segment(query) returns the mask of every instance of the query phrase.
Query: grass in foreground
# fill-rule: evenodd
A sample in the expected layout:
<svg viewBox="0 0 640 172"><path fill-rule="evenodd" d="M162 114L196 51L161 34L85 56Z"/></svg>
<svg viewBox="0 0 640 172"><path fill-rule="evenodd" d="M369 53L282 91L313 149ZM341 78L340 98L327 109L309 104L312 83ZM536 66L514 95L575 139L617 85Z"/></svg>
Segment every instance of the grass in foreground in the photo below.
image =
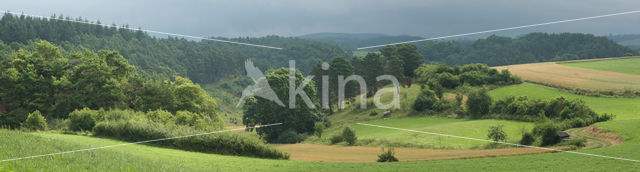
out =
<svg viewBox="0 0 640 172"><path fill-rule="evenodd" d="M345 163L323 162L305 162L289 160L273 160L208 154L192 152L142 145L132 145L85 152L80 152L56 156L0 163L0 171L131 171L422 171L426 169L437 171L515 171L538 171L547 170L580 171L590 170L597 171L634 171L640 168L640 163L606 159L566 153L556 153L490 158L450 160L441 160L422 162L377 163ZM37 134L21 133L12 131L0 130L0 147L2 151L0 158L3 159L79 149L99 146L121 144L125 142L107 139L83 136L52 134ZM640 154L635 153L640 144L636 142L632 144L627 144L595 151L591 150L586 152L599 153L604 155L619 156L629 158L640 159ZM635 128L632 133L638 133Z"/></svg>
<svg viewBox="0 0 640 172"><path fill-rule="evenodd" d="M593 61L589 61L570 63L559 63L566 66L583 68L615 72L631 74L640 75L640 58L624 58L622 59L603 60Z"/></svg>

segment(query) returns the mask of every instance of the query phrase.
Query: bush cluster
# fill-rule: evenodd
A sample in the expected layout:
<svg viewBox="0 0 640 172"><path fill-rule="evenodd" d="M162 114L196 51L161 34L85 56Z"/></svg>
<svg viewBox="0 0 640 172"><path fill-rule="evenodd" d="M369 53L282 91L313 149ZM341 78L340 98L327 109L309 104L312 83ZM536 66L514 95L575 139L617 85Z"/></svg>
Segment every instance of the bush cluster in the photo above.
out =
<svg viewBox="0 0 640 172"><path fill-rule="evenodd" d="M509 97L502 100L498 100L491 106L490 110L495 118L536 122L546 121L550 120L559 123L558 126L561 129L565 129L579 127L584 127L592 124L598 122L610 120L614 116L606 114L599 115L587 106L583 101L578 99L574 100L568 100L562 97L561 97L548 101L537 99L530 99L526 97Z"/></svg>
<svg viewBox="0 0 640 172"><path fill-rule="evenodd" d="M207 119L207 116L202 116L188 112L179 112L174 115L172 113L160 110L147 112L147 113L128 110L95 110L84 109L74 111L71 116L69 128L76 130L90 128L95 136L109 137L132 142L174 137L211 132L221 130L222 126L218 124L216 120ZM255 134L225 133L217 133L215 134L206 135L154 142L154 144L173 147L186 150L202 152L235 155L280 159L288 159L289 154L276 150L268 145Z"/></svg>
<svg viewBox="0 0 640 172"><path fill-rule="evenodd" d="M502 85L517 84L522 82L522 80L516 76L512 75L508 70L503 70L500 72L495 69L490 68L484 64L469 64L461 66L431 65L423 64L415 71L418 83L428 84L432 89L436 84L445 88L452 89L464 85L476 86L487 85Z"/></svg>
<svg viewBox="0 0 640 172"><path fill-rule="evenodd" d="M428 88L423 88L421 92L418 96L414 102L413 107L414 110L419 111L423 111L427 110L432 109L434 105L437 101L434 91L433 91Z"/></svg>
<svg viewBox="0 0 640 172"><path fill-rule="evenodd" d="M396 162L400 161L395 157L395 152L392 148L388 148L386 151L383 147L382 149L382 153L378 155L378 158L377 162Z"/></svg>
<svg viewBox="0 0 640 172"><path fill-rule="evenodd" d="M28 130L36 130L34 131L46 130L47 128L47 124L46 120L38 110L37 110L32 113L29 114L25 122L22 127Z"/></svg>
<svg viewBox="0 0 640 172"><path fill-rule="evenodd" d="M345 127L342 132L338 134L335 134L330 137L330 140L331 144L337 144L341 142L346 142L348 146L349 145L354 145L357 141L357 137L355 131L349 127Z"/></svg>

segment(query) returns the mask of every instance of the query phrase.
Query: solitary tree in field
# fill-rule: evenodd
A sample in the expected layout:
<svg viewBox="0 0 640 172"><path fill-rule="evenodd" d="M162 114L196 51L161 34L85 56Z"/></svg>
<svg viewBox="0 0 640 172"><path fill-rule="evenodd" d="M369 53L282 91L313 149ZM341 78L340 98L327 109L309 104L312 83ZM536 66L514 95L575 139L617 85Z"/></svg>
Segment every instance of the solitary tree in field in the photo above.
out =
<svg viewBox="0 0 640 172"><path fill-rule="evenodd" d="M489 130L488 131L488 138L489 138L495 142L498 142L503 141L503 142L507 140L507 135L502 129L504 125L501 124L496 126L491 126Z"/></svg>

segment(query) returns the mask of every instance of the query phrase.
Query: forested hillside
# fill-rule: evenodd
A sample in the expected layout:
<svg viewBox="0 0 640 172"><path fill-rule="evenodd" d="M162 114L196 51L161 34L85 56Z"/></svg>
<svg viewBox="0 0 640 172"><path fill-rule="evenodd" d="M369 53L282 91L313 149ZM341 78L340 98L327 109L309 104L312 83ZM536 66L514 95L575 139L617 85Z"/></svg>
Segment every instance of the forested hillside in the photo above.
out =
<svg viewBox="0 0 640 172"><path fill-rule="evenodd" d="M170 77L176 74L187 77L198 83L208 83L216 81L220 78L235 74L244 74L244 61L251 58L257 66L262 69L281 67L287 65L289 60L296 60L297 66L302 72L308 72L317 60L327 60L335 56L342 56L346 55L339 47L326 43L295 38L287 38L275 36L270 36L259 38L239 38L230 40L280 47L284 50L277 50L222 43L206 43L174 38L162 39L151 36L141 31L134 31L126 29L118 29L115 25L111 27L106 27L59 20L51 20L6 14L0 20L0 40L8 44L25 44L31 40L37 39L46 40L60 46L63 52L77 51L86 48L92 50L105 49L118 51L127 59L129 63L149 74L162 74ZM56 18L90 22L83 19L73 19L61 16L52 16Z"/></svg>
<svg viewBox="0 0 640 172"><path fill-rule="evenodd" d="M496 36L490 36L485 39L480 39L468 45L453 41L452 42L428 41L417 46L420 52L428 63L441 63L455 65L474 63L484 63L491 66L551 61L583 59L611 57L615 57L634 54L634 51L611 40L605 37L595 36L591 34L573 33L550 34L546 33L532 33L519 37L515 38Z"/></svg>
<svg viewBox="0 0 640 172"><path fill-rule="evenodd" d="M382 34L368 34L364 33L362 34L338 33L314 33L316 34L311 34L299 36L301 38L305 39L322 41L335 44L346 50L355 50L361 47L385 44L393 42L399 42L423 39L422 37L413 36L405 35L400 35L394 36Z"/></svg>

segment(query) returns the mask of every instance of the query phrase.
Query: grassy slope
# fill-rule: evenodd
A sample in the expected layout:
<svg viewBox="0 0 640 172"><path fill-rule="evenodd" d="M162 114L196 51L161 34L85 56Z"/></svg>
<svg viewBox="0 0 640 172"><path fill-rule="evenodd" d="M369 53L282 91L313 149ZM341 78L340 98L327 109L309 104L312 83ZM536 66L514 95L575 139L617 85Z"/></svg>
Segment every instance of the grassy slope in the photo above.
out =
<svg viewBox="0 0 640 172"><path fill-rule="evenodd" d="M549 99L563 96L568 99L581 99L585 101L587 105L597 112L600 113L611 113L617 116L615 120L635 119L640 118L640 99L636 98L615 98L593 97L578 95L544 87L538 85L527 83L517 85L509 86L496 89L490 92L491 96L495 99L502 99L508 96L526 96L530 98Z"/></svg>
<svg viewBox="0 0 640 172"><path fill-rule="evenodd" d="M304 162L288 160L270 160L198 153L141 145L130 145L87 152L80 152L56 156L0 163L0 168L5 170L28 171L48 169L49 170L126 171L282 171L387 171L418 171L427 169L433 170L475 171L482 170L505 171L539 171L547 169L578 170L585 169L599 171L631 171L640 168L640 163L636 163L564 153L559 153L506 157L418 162L382 163L339 163L317 162ZM13 132L2 130L0 134L1 139L0 146L5 153L0 154L2 159L46 153L124 143L115 140L81 136L50 134L29 134ZM616 149L630 146L623 145L596 152L610 155L623 156L629 158L640 159L640 155L626 149ZM636 127L633 132L638 132Z"/></svg>
<svg viewBox="0 0 640 172"><path fill-rule="evenodd" d="M341 111L329 116L334 126L323 133L323 137L329 137L336 132L341 132L345 126L349 126L355 130L358 138L368 138L383 139L398 142L420 144L428 147L443 148L465 149L486 144L485 142L467 140L428 135L424 135L402 131L354 124L358 122L409 129L447 134L484 139L487 138L487 131L490 126L501 124L505 125L504 131L507 132L509 141L515 141L519 140L522 130L529 130L533 128L533 124L524 122L501 120L476 120L456 119L436 117L420 117L416 116L406 117L418 113L411 110L411 105L420 92L420 88L417 84L409 88L401 88L400 91L401 109L393 111L392 118L386 119L382 118L382 110L371 108L364 110L359 110L359 98L356 99L355 104L347 105L345 110ZM384 94L381 98L382 103L386 103L390 102L392 98L392 93ZM376 111L379 115L373 116L369 115L371 111ZM368 98L368 102L372 102L373 98ZM389 87L384 89L393 89Z"/></svg>
<svg viewBox="0 0 640 172"><path fill-rule="evenodd" d="M582 62L572 63L560 63L563 65L575 67L586 68L591 69L608 71L640 75L640 58L628 58L626 59L607 60L593 61Z"/></svg>
<svg viewBox="0 0 640 172"><path fill-rule="evenodd" d="M487 139L487 131L490 126L501 124L505 125L504 130L508 136L508 141L515 142L519 140L523 130L527 131L533 128L533 124L525 122L510 121L502 120L475 120L457 119L434 117L408 117L374 121L364 123L379 125L408 129L446 134L483 139ZM462 149L486 144L486 142L468 140L431 135L427 135L402 131L354 124L349 126L356 131L358 138L370 138L392 140L390 141L429 145L435 147ZM324 137L328 137L337 131L340 132L342 128L334 128L325 132Z"/></svg>

